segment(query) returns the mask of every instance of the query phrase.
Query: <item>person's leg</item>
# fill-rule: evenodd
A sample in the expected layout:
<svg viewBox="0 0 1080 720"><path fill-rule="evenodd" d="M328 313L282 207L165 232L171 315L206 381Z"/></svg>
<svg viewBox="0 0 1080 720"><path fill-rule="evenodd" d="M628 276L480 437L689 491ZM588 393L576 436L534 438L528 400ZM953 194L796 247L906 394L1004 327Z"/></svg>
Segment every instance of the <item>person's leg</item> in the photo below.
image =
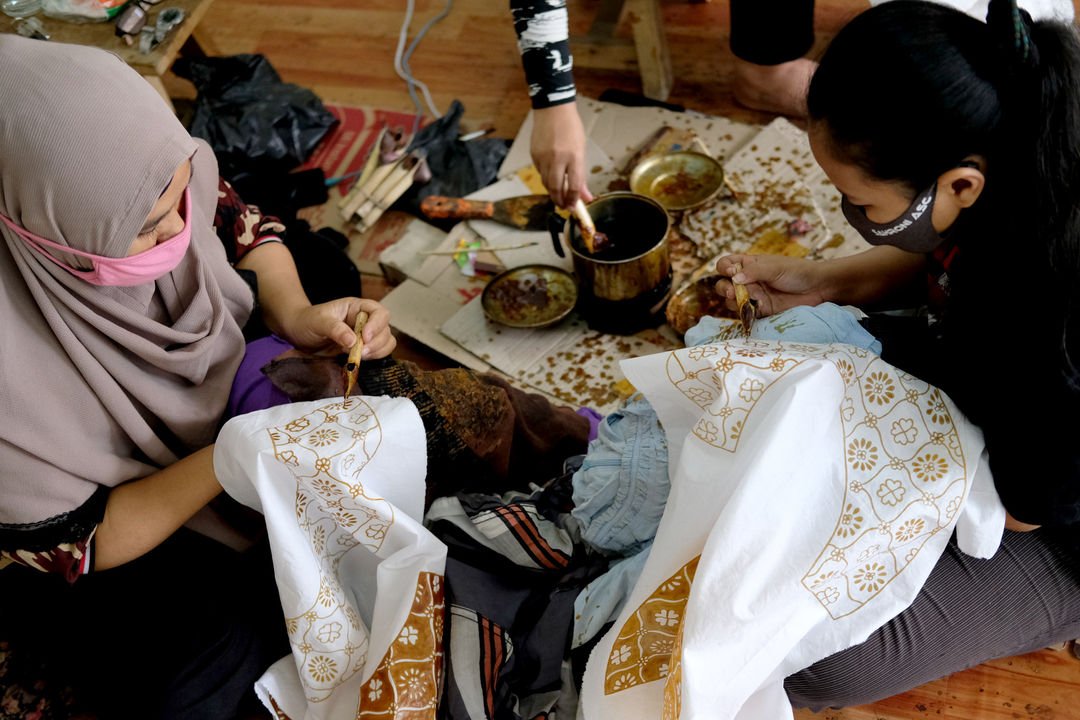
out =
<svg viewBox="0 0 1080 720"><path fill-rule="evenodd" d="M950 543L912 605L860 644L822 660L786 679L785 688L794 707L816 711L875 702L992 659L1032 652L1050 644L1080 636L1080 558L1049 539L1044 531L1021 533L1006 531L1000 550L989 560L972 559Z"/></svg>
<svg viewBox="0 0 1080 720"><path fill-rule="evenodd" d="M0 610L8 621L15 619L13 643L41 656L53 677L73 685L83 705L105 720L169 720L205 718L231 719L254 706L253 683L268 667L290 652L266 543L262 543L243 555L183 528L156 549L129 564L83 577L70 586L61 578L14 565L1 571L6 588L18 589L0 599Z"/></svg>
<svg viewBox="0 0 1080 720"><path fill-rule="evenodd" d="M736 101L750 108L802 118L806 113L805 93L817 63L803 57L812 47L814 40L813 24L814 0L730 0L731 49L736 58L733 90Z"/></svg>

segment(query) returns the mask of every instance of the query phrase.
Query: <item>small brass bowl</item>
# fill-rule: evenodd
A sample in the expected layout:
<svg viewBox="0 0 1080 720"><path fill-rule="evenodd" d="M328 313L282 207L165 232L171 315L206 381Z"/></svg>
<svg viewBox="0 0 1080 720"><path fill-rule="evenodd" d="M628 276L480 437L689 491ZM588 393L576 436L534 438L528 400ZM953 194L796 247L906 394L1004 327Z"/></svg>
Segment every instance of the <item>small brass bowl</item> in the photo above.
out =
<svg viewBox="0 0 1080 720"><path fill-rule="evenodd" d="M510 327L521 328L541 328L555 324L567 316L575 307L578 296L577 284L571 274L558 267L540 264L529 264L504 271L488 282L481 296L481 305L486 316L491 320Z"/></svg>
<svg viewBox="0 0 1080 720"><path fill-rule="evenodd" d="M725 306L726 298L718 293L715 288L716 283L722 276L716 273L709 273L690 279L678 288L665 308L666 320L675 331L682 335L697 324L705 315L736 319L738 315Z"/></svg>
<svg viewBox="0 0 1080 720"><path fill-rule="evenodd" d="M674 151L650 156L641 161L632 171L629 179L631 191L653 198L670 211L691 209L700 205L714 197L721 189L724 177L722 165L715 159L705 154L693 151Z"/></svg>

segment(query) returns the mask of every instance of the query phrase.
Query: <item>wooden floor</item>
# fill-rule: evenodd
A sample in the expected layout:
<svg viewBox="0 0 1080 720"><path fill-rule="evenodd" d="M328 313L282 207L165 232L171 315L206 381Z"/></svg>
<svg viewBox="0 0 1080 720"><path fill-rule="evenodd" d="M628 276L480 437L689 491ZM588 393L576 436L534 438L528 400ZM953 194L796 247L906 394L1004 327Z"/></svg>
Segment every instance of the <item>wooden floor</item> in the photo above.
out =
<svg viewBox="0 0 1080 720"><path fill-rule="evenodd" d="M215 0L201 28L220 55L255 52L266 55L285 80L310 88L325 100L395 110L413 110L404 82L395 75L393 60L406 3L402 0ZM440 112L457 98L465 105L464 130L492 125L499 137L513 137L530 108L506 0L454 0L449 16L432 26L409 61L414 76L426 83ZM872 705L820 713L797 712L797 720L895 720L921 718L948 720L1080 719L1080 663L1067 648L991 662ZM730 95L729 80L732 58L728 48L728 9L726 0L698 3L669 0L662 7L676 83L668 101L699 111L749 122L765 123L772 117L738 107ZM575 76L580 93L595 98L608 87L639 93L640 83L628 26L618 21L622 0L569 0ZM866 0L817 0L816 25L819 49L848 18L867 6ZM445 0L416 0L410 40L421 26L445 8ZM170 78L166 86L180 97L194 95L186 81Z"/></svg>
<svg viewBox="0 0 1080 720"><path fill-rule="evenodd" d="M327 100L402 111L414 109L404 82L394 72L394 57L407 0L215 0L199 30L223 54L258 52L266 55L285 80L308 87ZM530 105L506 0L454 0L449 15L431 27L409 60L413 75L429 87L437 110L444 111L455 98L465 105L464 125L494 125L497 135L513 138ZM696 110L748 122L766 123L772 116L744 109L733 102L728 81L732 59L728 46L728 6L726 0L697 3L673 0L664 4L664 19L676 82L669 101ZM594 98L608 88L640 92L640 83L629 24L620 21L621 0L569 0L575 78L580 93ZM867 0L819 0L817 4L818 48L823 46L843 21L867 6ZM446 0L416 0L409 41L427 21L445 10ZM181 96L191 93L185 81L173 78L168 88Z"/></svg>

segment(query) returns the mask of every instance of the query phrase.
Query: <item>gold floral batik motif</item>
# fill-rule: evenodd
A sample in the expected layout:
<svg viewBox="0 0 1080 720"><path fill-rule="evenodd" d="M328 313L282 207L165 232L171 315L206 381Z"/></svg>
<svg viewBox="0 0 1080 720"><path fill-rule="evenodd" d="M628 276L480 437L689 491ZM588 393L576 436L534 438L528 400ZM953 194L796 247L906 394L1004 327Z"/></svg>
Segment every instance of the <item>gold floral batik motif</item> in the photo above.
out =
<svg viewBox="0 0 1080 720"><path fill-rule="evenodd" d="M845 494L832 536L801 582L836 619L856 611L901 573L931 537L950 528L965 496L970 477L959 434L946 400L939 390L884 363L876 356L845 346L835 346L823 355L834 363L845 383L845 395L841 408Z"/></svg>
<svg viewBox="0 0 1080 720"><path fill-rule="evenodd" d="M786 356L775 352L776 343L747 340L737 343L702 345L671 353L667 362L667 373L670 383L705 412L692 430L693 434L710 446L729 452L735 452L747 418L760 398L769 387L803 361L795 352ZM755 372L746 373L747 366Z"/></svg>
<svg viewBox="0 0 1080 720"><path fill-rule="evenodd" d="M280 707L277 703L275 699L271 696L269 699L276 720L292 720Z"/></svg>
<svg viewBox="0 0 1080 720"><path fill-rule="evenodd" d="M930 537L950 528L968 488L969 472L948 403L939 390L887 364L867 350L843 344L817 345L748 340L692 347L671 353L667 361L668 378L677 389L705 412L692 431L699 439L720 450L734 452L746 421L761 396L780 378L809 359L819 358L833 363L843 382L844 396L839 408L844 437L839 451L844 469L845 494L832 536L802 582L835 619L850 614L879 593L910 563Z"/></svg>
<svg viewBox="0 0 1080 720"><path fill-rule="evenodd" d="M609 695L640 684L668 677L680 657L681 628L690 589L700 557L697 556L661 584L637 609L624 625L615 640L607 665L605 681L605 694Z"/></svg>
<svg viewBox="0 0 1080 720"><path fill-rule="evenodd" d="M672 653L672 664L671 669L665 681L662 705L661 720L678 720L681 713L681 693L682 687L681 664L684 624L680 624Z"/></svg>
<svg viewBox="0 0 1080 720"><path fill-rule="evenodd" d="M445 605L441 575L421 572L410 613L399 633L376 670L362 688L356 716L358 720L434 720L440 691L442 662L442 642Z"/></svg>
<svg viewBox="0 0 1080 720"><path fill-rule="evenodd" d="M326 405L283 426L268 429L277 460L289 468L296 480L295 510L298 524L307 536L308 549L320 561L320 585L313 603L297 616L286 616L286 626L307 698L313 702L323 701L342 683L364 667L369 635L339 582L337 568L345 554L357 547L377 553L395 519L391 503L365 492L360 473L380 447L382 435L380 423L372 408L359 397L341 402Z"/></svg>

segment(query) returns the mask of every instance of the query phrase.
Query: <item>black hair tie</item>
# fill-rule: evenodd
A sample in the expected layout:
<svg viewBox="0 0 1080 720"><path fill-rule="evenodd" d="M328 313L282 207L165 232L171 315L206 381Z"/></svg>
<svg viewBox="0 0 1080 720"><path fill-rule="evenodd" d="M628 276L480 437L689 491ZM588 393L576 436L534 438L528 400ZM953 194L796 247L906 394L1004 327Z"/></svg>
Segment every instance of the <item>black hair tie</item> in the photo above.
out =
<svg viewBox="0 0 1080 720"><path fill-rule="evenodd" d="M1038 62L1038 55L1031 38L1032 18L1028 12L1019 8L1015 0L989 0L986 24L1004 50L1012 53L1018 67L1032 67Z"/></svg>

